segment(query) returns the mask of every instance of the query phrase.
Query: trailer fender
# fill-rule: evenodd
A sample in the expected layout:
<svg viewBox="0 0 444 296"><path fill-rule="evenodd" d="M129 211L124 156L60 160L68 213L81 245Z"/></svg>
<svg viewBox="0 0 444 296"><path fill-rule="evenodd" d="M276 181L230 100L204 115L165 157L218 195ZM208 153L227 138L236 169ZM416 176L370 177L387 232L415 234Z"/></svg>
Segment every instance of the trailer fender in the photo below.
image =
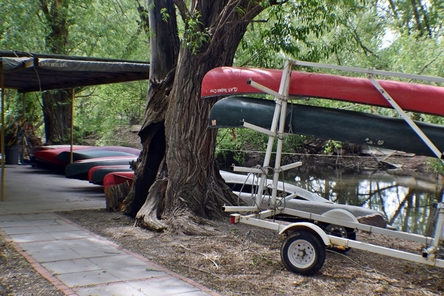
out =
<svg viewBox="0 0 444 296"><path fill-rule="evenodd" d="M278 233L281 234L288 232L292 232L298 230L307 230L314 233L318 235L325 245L327 246L331 245L330 241L326 233L318 226L312 223L308 222L296 222L298 223L294 223L287 226Z"/></svg>
<svg viewBox="0 0 444 296"><path fill-rule="evenodd" d="M340 220L354 222L359 223L358 219L351 213L349 211L342 209L332 209L322 214L322 216L323 216Z"/></svg>

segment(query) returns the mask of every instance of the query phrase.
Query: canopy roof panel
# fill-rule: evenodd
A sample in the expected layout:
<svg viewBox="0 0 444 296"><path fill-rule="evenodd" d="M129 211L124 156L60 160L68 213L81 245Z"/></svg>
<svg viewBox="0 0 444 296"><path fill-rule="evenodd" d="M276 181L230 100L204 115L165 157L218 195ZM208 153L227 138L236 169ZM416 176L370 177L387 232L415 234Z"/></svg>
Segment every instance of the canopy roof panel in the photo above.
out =
<svg viewBox="0 0 444 296"><path fill-rule="evenodd" d="M41 54L13 51L0 51L0 73L4 73L4 88L16 89L20 92L27 92L69 88L94 85L143 80L148 80L150 66L148 62L129 61L125 60L108 59Z"/></svg>

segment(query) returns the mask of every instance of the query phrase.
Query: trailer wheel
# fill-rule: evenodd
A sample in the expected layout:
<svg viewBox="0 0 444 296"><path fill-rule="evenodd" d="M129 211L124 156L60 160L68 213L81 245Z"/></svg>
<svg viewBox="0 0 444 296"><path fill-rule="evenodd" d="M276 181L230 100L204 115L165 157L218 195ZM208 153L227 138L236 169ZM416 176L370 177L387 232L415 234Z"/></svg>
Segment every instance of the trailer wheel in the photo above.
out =
<svg viewBox="0 0 444 296"><path fill-rule="evenodd" d="M326 254L325 246L320 240L318 236L310 232L298 230L294 232L283 241L281 248L281 258L284 265L287 269L295 273L309 276L314 274L320 270L325 262Z"/></svg>

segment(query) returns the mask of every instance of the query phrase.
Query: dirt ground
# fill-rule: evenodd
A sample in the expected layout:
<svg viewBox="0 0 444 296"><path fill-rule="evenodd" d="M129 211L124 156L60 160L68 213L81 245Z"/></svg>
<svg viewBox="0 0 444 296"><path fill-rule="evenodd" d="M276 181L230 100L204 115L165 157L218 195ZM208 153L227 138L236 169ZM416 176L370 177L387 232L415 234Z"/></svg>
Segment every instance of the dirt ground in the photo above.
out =
<svg viewBox="0 0 444 296"><path fill-rule="evenodd" d="M134 226L134 219L119 213L108 212L104 210L89 210L58 213L64 217L73 221L95 233L113 241L122 247L139 254L175 272L192 279L225 296L238 295L325 295L444 295L444 270L359 250L353 249L344 254L328 251L324 267L312 277L301 276L290 272L281 263L280 252L282 237L270 231L241 224L231 225L226 221L215 221L205 236L192 236L151 232ZM0 235L0 295L64 295L37 273L24 258L20 255ZM356 234L358 240L395 248L420 254L421 245L375 234L360 233Z"/></svg>
<svg viewBox="0 0 444 296"><path fill-rule="evenodd" d="M61 291L51 284L36 271L21 254L20 254L6 241L4 237L0 236L0 296L24 296L39 295L58 296L64 295Z"/></svg>

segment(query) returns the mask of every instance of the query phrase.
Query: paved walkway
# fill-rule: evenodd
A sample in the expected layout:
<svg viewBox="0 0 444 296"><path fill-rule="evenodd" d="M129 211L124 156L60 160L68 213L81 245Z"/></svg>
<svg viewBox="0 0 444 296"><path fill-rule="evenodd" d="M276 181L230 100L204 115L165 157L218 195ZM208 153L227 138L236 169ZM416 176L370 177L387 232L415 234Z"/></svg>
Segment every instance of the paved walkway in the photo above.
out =
<svg viewBox="0 0 444 296"><path fill-rule="evenodd" d="M7 165L5 173L5 195L0 203L0 234L10 240L14 246L33 266L39 272L67 295L114 295L133 296L182 295L192 296L219 295L201 285L161 267L139 255L126 250L107 240L54 213L60 211L79 209L96 209L106 207L102 188L83 181L73 180L28 166L16 165Z"/></svg>

